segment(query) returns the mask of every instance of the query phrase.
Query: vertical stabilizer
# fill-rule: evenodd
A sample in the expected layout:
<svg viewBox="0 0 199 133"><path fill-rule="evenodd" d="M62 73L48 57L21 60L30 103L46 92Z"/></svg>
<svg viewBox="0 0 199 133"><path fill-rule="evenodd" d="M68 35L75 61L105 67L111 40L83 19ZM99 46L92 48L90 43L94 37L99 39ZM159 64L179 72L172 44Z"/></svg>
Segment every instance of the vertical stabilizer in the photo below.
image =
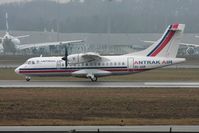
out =
<svg viewBox="0 0 199 133"><path fill-rule="evenodd" d="M134 53L131 54L133 55L145 56L152 57L170 57L175 58L177 54L179 46L179 44L181 40L185 26L184 24L172 24L171 26L170 24L160 39L158 40L149 47L146 49L142 51Z"/></svg>

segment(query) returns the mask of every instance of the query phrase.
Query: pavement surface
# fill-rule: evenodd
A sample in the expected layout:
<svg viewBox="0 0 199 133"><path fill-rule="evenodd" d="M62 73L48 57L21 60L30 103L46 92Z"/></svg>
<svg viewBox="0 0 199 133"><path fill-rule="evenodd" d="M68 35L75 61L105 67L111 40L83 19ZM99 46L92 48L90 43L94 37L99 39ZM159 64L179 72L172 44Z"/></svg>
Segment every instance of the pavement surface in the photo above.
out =
<svg viewBox="0 0 199 133"><path fill-rule="evenodd" d="M194 82L184 81L174 82L170 81L164 82L129 82L111 81L107 81L91 82L90 80L86 81L42 81L32 80L28 82L23 80L0 80L0 87L3 88L10 88L14 87L19 88L34 88L32 87L49 88L58 87L65 88L86 88L90 87L97 88L95 87L102 88L152 88L150 87L159 88L199 88L199 82Z"/></svg>
<svg viewBox="0 0 199 133"><path fill-rule="evenodd" d="M0 129L0 131L39 131L55 131L64 132L62 131L69 132L108 132L115 132L119 133L126 132L140 132L138 133L145 132L160 132L158 133L165 132L176 132L180 133L187 132L198 132L199 130L199 126L1 126Z"/></svg>

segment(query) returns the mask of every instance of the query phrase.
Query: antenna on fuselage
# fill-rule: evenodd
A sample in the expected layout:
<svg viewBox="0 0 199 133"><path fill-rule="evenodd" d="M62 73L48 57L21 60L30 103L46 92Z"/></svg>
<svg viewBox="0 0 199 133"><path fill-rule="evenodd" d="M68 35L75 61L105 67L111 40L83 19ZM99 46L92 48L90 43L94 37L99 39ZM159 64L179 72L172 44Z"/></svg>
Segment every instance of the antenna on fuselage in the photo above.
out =
<svg viewBox="0 0 199 133"><path fill-rule="evenodd" d="M66 44L65 47L65 56L61 59L65 61L65 67L67 67L68 63L68 50Z"/></svg>

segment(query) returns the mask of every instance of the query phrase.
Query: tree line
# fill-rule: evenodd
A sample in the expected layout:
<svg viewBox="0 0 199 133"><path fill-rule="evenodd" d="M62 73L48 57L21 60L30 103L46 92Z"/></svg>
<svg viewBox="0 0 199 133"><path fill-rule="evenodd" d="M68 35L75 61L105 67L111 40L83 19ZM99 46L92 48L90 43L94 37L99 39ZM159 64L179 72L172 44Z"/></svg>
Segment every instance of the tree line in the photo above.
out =
<svg viewBox="0 0 199 133"><path fill-rule="evenodd" d="M199 1L197 0L72 0L67 3L58 3L54 1L42 0L32 0L34 1L16 3L4 4L0 5L0 29L5 31L5 12L8 12L10 18L8 18L10 30L38 31L57 31L65 33L105 33L109 32L114 33L158 33L163 31L166 27L169 24L178 22L186 24L186 32L191 33L199 33L199 7L198 9Z"/></svg>

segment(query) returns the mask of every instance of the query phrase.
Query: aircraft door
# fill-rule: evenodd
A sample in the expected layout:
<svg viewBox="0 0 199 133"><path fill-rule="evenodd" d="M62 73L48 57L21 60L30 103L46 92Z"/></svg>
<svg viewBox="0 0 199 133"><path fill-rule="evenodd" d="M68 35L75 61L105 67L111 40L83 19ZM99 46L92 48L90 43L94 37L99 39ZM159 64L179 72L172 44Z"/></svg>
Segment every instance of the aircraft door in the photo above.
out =
<svg viewBox="0 0 199 133"><path fill-rule="evenodd" d="M134 58L130 57L129 59L128 57L128 68L130 69L134 68Z"/></svg>

